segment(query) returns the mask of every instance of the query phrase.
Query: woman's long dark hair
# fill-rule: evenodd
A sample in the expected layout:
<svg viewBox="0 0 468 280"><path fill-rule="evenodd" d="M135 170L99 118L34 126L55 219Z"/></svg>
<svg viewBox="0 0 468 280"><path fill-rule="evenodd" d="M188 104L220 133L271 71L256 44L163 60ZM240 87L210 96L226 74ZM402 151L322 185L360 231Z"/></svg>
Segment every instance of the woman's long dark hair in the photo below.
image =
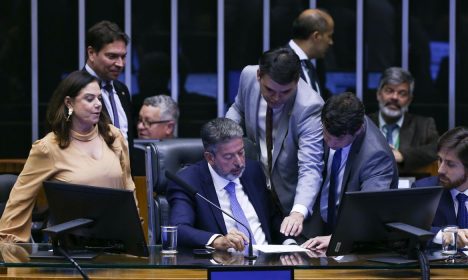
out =
<svg viewBox="0 0 468 280"><path fill-rule="evenodd" d="M57 88L54 92L49 104L47 111L47 121L51 130L56 136L60 148L64 149L68 147L70 143L70 137L71 121L67 121L68 109L65 105L64 101L66 96L74 99L84 87L93 82L98 82L97 78L94 77L85 71L74 71L61 81ZM109 126L110 122L109 118L105 113L101 112L98 123L98 129L99 133L103 138L107 145L112 148L112 145L115 139L115 135L111 134Z"/></svg>

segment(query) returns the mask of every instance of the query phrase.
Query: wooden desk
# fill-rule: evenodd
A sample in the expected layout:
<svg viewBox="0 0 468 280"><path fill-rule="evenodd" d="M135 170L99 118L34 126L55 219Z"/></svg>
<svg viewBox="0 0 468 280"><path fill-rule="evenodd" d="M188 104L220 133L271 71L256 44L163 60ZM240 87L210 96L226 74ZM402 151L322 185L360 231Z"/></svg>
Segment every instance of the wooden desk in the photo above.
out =
<svg viewBox="0 0 468 280"><path fill-rule="evenodd" d="M294 271L295 279L299 280L312 279L380 279L420 279L420 272L416 269L406 269L402 270L382 269L375 270L359 269L298 269ZM207 279L207 273L206 269L97 269L91 270L87 269L86 272L91 279L109 280L118 279L146 279L164 280L173 279ZM22 279L52 279L59 280L82 279L80 274L76 270L72 269L45 268L41 269L35 268L8 268L6 274L0 274L0 279ZM468 269L431 269L431 279L468 279Z"/></svg>
<svg viewBox="0 0 468 280"><path fill-rule="evenodd" d="M207 268L217 266L241 266L246 264L242 256L233 257L223 253L214 255L212 259L216 260L219 264L213 263L210 259L200 258L194 258L190 251L182 251L175 256L170 257L159 254L159 248L153 249L149 258L140 258L122 255L102 255L91 261L78 261L84 270L91 279L167 279L207 279ZM299 265L294 266L295 279L416 279L420 279L420 272L417 264L403 265L389 265L366 261L370 255L363 256L359 255L350 256L352 260L343 264L332 258L318 258L310 257L304 253L297 253L288 255L293 256ZM81 275L67 262L63 260L33 260L28 257L32 247L27 245L20 248L14 246L7 248L2 247L2 255L6 263L0 263L0 279L81 279ZM468 279L468 259L458 259L456 264L448 264L443 261L431 263L431 279ZM291 263L286 264L283 257L288 254L260 254L254 266L280 266L291 267Z"/></svg>

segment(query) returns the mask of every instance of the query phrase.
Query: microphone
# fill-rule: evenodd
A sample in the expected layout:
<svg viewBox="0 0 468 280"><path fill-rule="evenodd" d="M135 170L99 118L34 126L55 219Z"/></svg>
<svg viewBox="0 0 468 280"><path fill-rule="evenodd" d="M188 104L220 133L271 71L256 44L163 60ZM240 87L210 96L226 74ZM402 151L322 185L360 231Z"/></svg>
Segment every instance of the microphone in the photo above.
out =
<svg viewBox="0 0 468 280"><path fill-rule="evenodd" d="M237 219L233 217L233 216L222 209L214 203L200 194L198 192L194 187L188 184L179 177L176 175L166 170L165 173L166 177L174 182L188 191L191 195L200 197L201 198L213 207L219 210L234 220L245 228L249 234L248 255L243 257L249 260L254 260L258 257L253 254L252 239L252 234L248 227Z"/></svg>

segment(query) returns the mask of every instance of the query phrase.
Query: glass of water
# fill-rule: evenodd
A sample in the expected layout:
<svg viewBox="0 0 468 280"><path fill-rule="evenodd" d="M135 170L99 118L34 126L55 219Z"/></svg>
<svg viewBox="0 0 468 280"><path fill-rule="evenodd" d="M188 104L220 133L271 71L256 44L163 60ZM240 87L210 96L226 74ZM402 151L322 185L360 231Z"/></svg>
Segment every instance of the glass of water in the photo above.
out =
<svg viewBox="0 0 468 280"><path fill-rule="evenodd" d="M455 254L456 256L457 252L457 238L458 226L451 225L443 228L442 229L442 254L447 255L450 257L446 260L453 260Z"/></svg>
<svg viewBox="0 0 468 280"><path fill-rule="evenodd" d="M164 254L173 254L177 253L177 226L161 226L161 231L162 251L160 251Z"/></svg>

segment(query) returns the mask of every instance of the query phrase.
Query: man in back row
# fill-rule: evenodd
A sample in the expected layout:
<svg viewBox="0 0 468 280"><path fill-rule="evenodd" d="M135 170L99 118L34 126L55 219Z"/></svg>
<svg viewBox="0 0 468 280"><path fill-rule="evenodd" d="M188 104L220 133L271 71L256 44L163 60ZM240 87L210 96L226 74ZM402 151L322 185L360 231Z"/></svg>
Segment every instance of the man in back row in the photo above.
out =
<svg viewBox="0 0 468 280"><path fill-rule="evenodd" d="M112 124L120 130L128 142L131 165L133 175L135 163L133 142L134 127L130 92L125 84L117 80L124 68L129 38L115 23L107 21L101 21L91 27L88 31L86 37L86 51L87 57L86 64L83 70L96 77L100 82L102 97L103 112L109 116Z"/></svg>
<svg viewBox="0 0 468 280"><path fill-rule="evenodd" d="M324 58L327 51L331 45L333 45L334 22L332 17L325 11L318 9L308 9L304 11L294 20L292 28L292 37L287 46L292 49L299 57L301 61L301 78L305 80L313 90L322 96L325 101L328 97L325 86L319 78L316 68L311 60Z"/></svg>
<svg viewBox="0 0 468 280"><path fill-rule="evenodd" d="M391 148L397 162L400 174L410 174L415 172L415 170L429 164L437 159L436 152L436 148L438 136L438 132L433 118L416 115L408 113L408 109L413 99L414 79L409 71L396 67L392 67L385 70L382 74L377 92L377 99L379 103L379 111L369 115L369 116L382 132Z"/></svg>
<svg viewBox="0 0 468 280"><path fill-rule="evenodd" d="M304 219L311 215L313 205L318 195L322 179L323 156L322 129L320 121L320 114L323 103L322 98L303 80L299 78L301 66L299 58L291 49L281 48L264 52L259 61L259 65L245 67L242 72L239 83L239 89L234 103L227 112L226 117L234 120L245 128L246 136L257 145L261 163L274 199L285 217L281 227L281 232L287 236L298 236L304 230L308 231L312 228L303 224ZM310 236L305 232L305 237ZM306 223L311 220L307 218Z"/></svg>
<svg viewBox="0 0 468 280"><path fill-rule="evenodd" d="M176 128L178 123L179 115L179 109L177 104L169 95L155 95L144 99L143 104L139 112L139 117L137 125L138 135L139 139L166 139L175 137Z"/></svg>

